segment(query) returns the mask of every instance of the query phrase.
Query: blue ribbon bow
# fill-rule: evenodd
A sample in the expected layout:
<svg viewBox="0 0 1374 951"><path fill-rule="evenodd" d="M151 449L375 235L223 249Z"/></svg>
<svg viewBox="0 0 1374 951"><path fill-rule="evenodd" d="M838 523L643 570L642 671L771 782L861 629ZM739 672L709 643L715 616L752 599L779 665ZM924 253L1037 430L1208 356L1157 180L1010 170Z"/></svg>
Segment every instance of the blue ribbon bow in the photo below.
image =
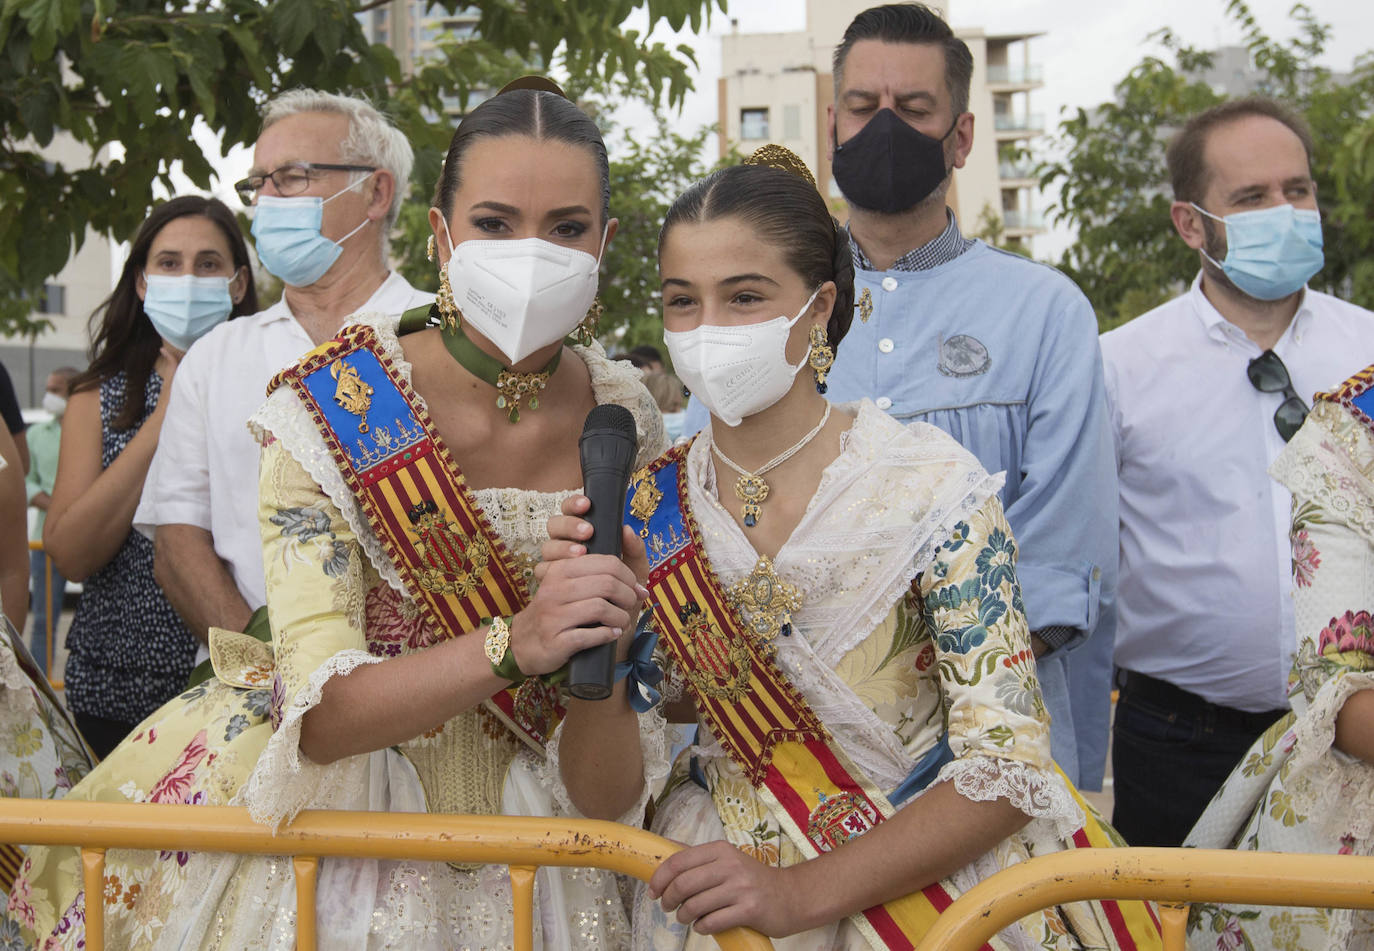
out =
<svg viewBox="0 0 1374 951"><path fill-rule="evenodd" d="M645 611L641 617L628 659L617 664L614 673L615 682L628 678L627 691L630 706L637 713L645 713L661 701L661 693L656 688L663 678L663 673L653 659L658 639L658 633L650 627L651 611Z"/></svg>

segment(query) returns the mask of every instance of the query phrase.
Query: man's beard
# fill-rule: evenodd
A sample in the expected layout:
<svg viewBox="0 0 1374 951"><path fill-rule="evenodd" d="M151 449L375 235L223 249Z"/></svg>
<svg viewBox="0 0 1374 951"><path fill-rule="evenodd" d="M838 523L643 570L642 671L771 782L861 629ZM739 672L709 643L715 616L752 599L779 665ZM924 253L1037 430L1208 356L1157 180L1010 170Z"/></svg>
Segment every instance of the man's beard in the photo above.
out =
<svg viewBox="0 0 1374 951"><path fill-rule="evenodd" d="M1220 225L1203 215L1202 220L1204 235L1203 249L1206 255L1202 260L1202 269L1208 280L1234 294L1249 299L1254 299L1232 282L1219 265L1225 258L1228 251L1225 236L1224 225Z"/></svg>

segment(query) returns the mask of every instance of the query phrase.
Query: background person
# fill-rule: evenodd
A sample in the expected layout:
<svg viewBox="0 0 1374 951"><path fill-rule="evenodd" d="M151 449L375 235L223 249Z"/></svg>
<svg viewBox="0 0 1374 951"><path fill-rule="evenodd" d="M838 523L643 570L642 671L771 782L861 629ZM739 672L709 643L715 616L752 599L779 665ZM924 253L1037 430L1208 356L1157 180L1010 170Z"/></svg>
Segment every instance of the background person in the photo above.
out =
<svg viewBox="0 0 1374 951"><path fill-rule="evenodd" d="M115 289L95 313L91 365L74 378L62 428L60 460L43 535L46 550L63 576L84 585L67 639L68 656L64 677L67 702L85 738L99 757L108 753L134 726L186 686L198 643L173 610L154 579L152 542L132 530L132 520L155 449L168 435L163 428L171 382L184 351L213 325L257 308L247 248L231 211L217 200L184 195L155 207L136 234Z"/></svg>
<svg viewBox="0 0 1374 951"><path fill-rule="evenodd" d="M1101 337L1120 483L1120 621L1115 658L1123 679L1113 727L1114 823L1131 845L1178 846L1247 748L1289 708L1287 678L1298 642L1291 591L1290 495L1266 471L1300 423L1312 392L1337 385L1374 351L1374 314L1305 285L1323 264L1320 217L1311 169L1312 143L1306 124L1289 107L1265 98L1226 101L1191 118L1168 146L1167 159L1174 197L1171 218L1180 238L1198 253L1200 270L1189 291Z"/></svg>
<svg viewBox="0 0 1374 951"><path fill-rule="evenodd" d="M14 388L7 369L0 362L0 417L15 443L20 474L26 473L29 467L29 456L26 438L26 427Z"/></svg>
<svg viewBox="0 0 1374 951"><path fill-rule="evenodd" d="M262 404L269 380L318 344L333 337L354 313L377 312L395 316L434 299L416 290L386 264L388 239L409 181L414 156L406 137L364 99L299 88L280 95L266 105L250 175L235 187L253 211L257 255L266 270L285 283L280 301L246 320L229 322L211 332L187 355L176 376L174 397L134 524L155 540L157 580L189 628L203 641L212 625L241 632L266 601L262 545L257 526L258 448L246 425L249 416Z"/></svg>
<svg viewBox="0 0 1374 951"><path fill-rule="evenodd" d="M48 375L42 406L52 418L29 427L27 438L30 450L30 467L25 479L28 504L38 511L29 538L40 542L56 476L61 436L61 424L70 392L70 382L80 371L72 367L62 367ZM33 628L30 637L31 652L40 669L47 673L50 660L48 653L49 623L56 632L67 582L43 551L30 551Z"/></svg>

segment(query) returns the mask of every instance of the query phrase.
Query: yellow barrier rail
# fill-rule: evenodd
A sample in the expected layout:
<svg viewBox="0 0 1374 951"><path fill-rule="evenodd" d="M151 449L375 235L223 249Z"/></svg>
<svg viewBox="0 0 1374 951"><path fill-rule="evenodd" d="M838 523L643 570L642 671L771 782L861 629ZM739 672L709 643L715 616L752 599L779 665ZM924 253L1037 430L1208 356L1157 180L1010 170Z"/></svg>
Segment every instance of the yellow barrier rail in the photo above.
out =
<svg viewBox="0 0 1374 951"><path fill-rule="evenodd" d="M64 689L64 681L54 680L51 675L54 664L54 633L57 620L51 607L53 576L53 563L51 558L45 554L44 562L45 576L44 596L48 602L44 609L45 623L45 633L47 646L44 670L53 689L60 690ZM43 541L39 540L29 540L29 551L44 551ZM61 610L60 600L58 606L58 614ZM18 632L21 637L23 632Z"/></svg>
<svg viewBox="0 0 1374 951"><path fill-rule="evenodd" d="M1165 951L1184 951L1189 903L1197 902L1374 909L1374 857L1158 848L1124 848L1116 849L1081 849L1041 856L999 872L968 891L943 912L916 951L973 951L1015 920L1049 906L1086 899L1148 899L1159 903Z"/></svg>
<svg viewBox="0 0 1374 951"><path fill-rule="evenodd" d="M292 856L297 882L297 951L316 951L315 886L320 857L349 857L510 865L517 951L532 949L534 873L539 866L596 867L647 880L660 863L683 846L639 829L605 821L540 818L325 811L307 811L276 834L251 819L245 808L156 804L104 803L0 799L0 842L80 847L86 897L86 948L98 951L104 949L103 890L105 849L180 850ZM735 928L715 936L722 951L770 951L773 942L751 929Z"/></svg>

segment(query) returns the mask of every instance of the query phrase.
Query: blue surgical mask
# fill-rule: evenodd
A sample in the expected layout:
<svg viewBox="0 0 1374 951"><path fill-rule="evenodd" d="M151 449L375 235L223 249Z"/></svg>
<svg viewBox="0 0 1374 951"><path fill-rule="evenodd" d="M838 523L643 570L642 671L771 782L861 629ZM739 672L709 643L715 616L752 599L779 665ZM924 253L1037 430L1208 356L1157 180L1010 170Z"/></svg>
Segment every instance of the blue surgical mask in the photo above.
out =
<svg viewBox="0 0 1374 951"><path fill-rule="evenodd" d="M234 307L228 287L229 279L224 277L145 275L146 289L143 308L159 334L177 349L185 351L196 340L227 318Z"/></svg>
<svg viewBox="0 0 1374 951"><path fill-rule="evenodd" d="M1269 301L1281 299L1297 292L1324 265L1323 238L1319 211L1311 209L1301 209L1287 203L1260 210L1235 213L1221 218L1192 203L1200 213L1223 223L1226 229L1227 253L1223 262L1217 262L1204 250L1203 255L1223 272L1236 287L1253 298Z"/></svg>
<svg viewBox="0 0 1374 951"><path fill-rule="evenodd" d="M278 197L272 196L258 196L251 231L255 239L258 256L265 269L291 287L306 287L312 285L324 275L342 253L342 243L369 223L367 217L355 228L336 242L321 236L323 204L367 181L365 177L325 199L315 196Z"/></svg>

